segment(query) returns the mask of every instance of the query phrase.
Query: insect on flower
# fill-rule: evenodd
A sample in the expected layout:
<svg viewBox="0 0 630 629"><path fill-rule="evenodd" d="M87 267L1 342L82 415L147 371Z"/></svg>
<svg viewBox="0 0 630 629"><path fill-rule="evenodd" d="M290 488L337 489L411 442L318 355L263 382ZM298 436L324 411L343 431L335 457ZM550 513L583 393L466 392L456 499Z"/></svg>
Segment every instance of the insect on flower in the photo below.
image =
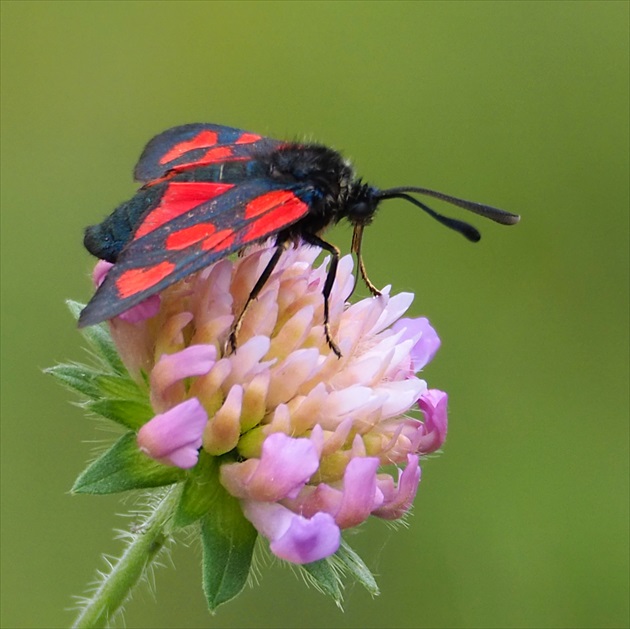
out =
<svg viewBox="0 0 630 629"><path fill-rule="evenodd" d="M340 357L340 352L330 333L328 301L335 279L340 253L338 248L321 237L325 229L345 218L353 225L352 251L356 256L360 274L373 295L381 294L368 278L361 255L363 230L371 222L380 203L385 200L399 198L411 202L444 225L460 233L473 242L480 240L480 233L469 224L438 213L409 193L433 197L505 225L516 224L520 216L499 209L419 187L399 187L381 190L364 183L356 176L352 167L338 152L321 145L283 142L233 128L214 124L196 123L171 128L152 139L145 148L134 171L135 179L143 184L134 197L122 204L102 223L86 228L84 243L90 254L115 264L80 316L79 327L88 326L114 317L189 275L249 245L274 238L276 249L252 290L239 316L234 320L228 340L229 349L236 350L238 332L248 307L261 291L287 247L303 243L321 248L331 254L331 262L323 288L325 333L328 346Z"/></svg>

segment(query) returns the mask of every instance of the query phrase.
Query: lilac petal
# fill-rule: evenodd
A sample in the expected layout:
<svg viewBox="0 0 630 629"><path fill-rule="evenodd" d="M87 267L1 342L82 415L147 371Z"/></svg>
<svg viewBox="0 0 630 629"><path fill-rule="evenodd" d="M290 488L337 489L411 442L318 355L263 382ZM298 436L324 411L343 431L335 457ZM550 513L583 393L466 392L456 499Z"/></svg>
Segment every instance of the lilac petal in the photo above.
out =
<svg viewBox="0 0 630 629"><path fill-rule="evenodd" d="M221 466L221 481L228 491L237 497L260 501L276 501L296 494L316 471L319 465L318 446L309 438L292 438L283 433L273 433L266 438L262 446L261 460L250 459L243 463L228 464Z"/></svg>
<svg viewBox="0 0 630 629"><path fill-rule="evenodd" d="M170 354L163 354L154 367L151 374L151 401L154 408L161 410L170 406L182 399L186 392L183 380L192 376L200 376L208 373L215 363L217 351L215 345L192 345L180 351Z"/></svg>
<svg viewBox="0 0 630 629"><path fill-rule="evenodd" d="M289 495L297 488L301 488L318 468L319 464L319 457L315 446L310 439L302 438L296 439L289 437L283 433L275 433L268 436L263 443L261 459L254 478L250 482L250 488L253 497L259 500L277 500Z"/></svg>
<svg viewBox="0 0 630 629"><path fill-rule="evenodd" d="M356 456L348 464L344 473L342 489L336 489L325 483L320 483L317 487L306 486L295 500L286 500L282 503L291 509L308 517L313 516L318 512L324 512L330 514L341 529L349 528L362 522L369 516L371 512L380 507L384 499L384 495L377 483L377 477L376 473L380 460L374 457ZM389 494L394 495L393 489Z"/></svg>
<svg viewBox="0 0 630 629"><path fill-rule="evenodd" d="M294 514L288 529L283 536L270 543L270 550L277 556L288 561L299 564L310 563L327 557L335 553L339 548L341 536L339 528L329 514L319 512L310 520Z"/></svg>
<svg viewBox="0 0 630 629"><path fill-rule="evenodd" d="M110 270L115 264L108 262L104 260L99 260L96 264L93 270L92 275L92 280L96 288L100 287Z"/></svg>
<svg viewBox="0 0 630 629"><path fill-rule="evenodd" d="M243 501L243 510L246 517L253 523L257 530L271 541L270 548L273 553L280 558L293 563L301 564L310 563L329 556L335 553L339 546L341 537L339 529L330 515L325 513L318 513L309 519L296 514L277 503L269 503L250 501Z"/></svg>
<svg viewBox="0 0 630 629"><path fill-rule="evenodd" d="M159 295L152 295L135 306L123 312L118 317L129 323L139 323L155 316L159 312L161 304L161 299Z"/></svg>
<svg viewBox="0 0 630 629"><path fill-rule="evenodd" d="M373 512L374 515L386 519L397 519L407 512L411 506L415 497L421 476L421 470L419 464L419 459L417 455L408 455L408 463L402 474L400 474L397 488L393 488L393 483L390 476L383 484L379 483L385 494L385 500L384 504Z"/></svg>
<svg viewBox="0 0 630 629"><path fill-rule="evenodd" d="M157 415L143 426L138 432L137 441L140 450L149 456L165 464L177 466L186 469L194 466L198 458L198 450L201 446L202 440L202 434L208 418L205 410L196 398L192 398L161 414Z"/></svg>
<svg viewBox="0 0 630 629"><path fill-rule="evenodd" d="M156 364L151 374L152 387L166 388L174 383L189 377L203 375L209 372L216 360L217 351L215 345L192 345L176 353L162 355Z"/></svg>
<svg viewBox="0 0 630 629"><path fill-rule="evenodd" d="M348 464L344 473L343 488L343 495L339 509L335 515L335 522L343 529L358 525L366 519L375 507L379 506L382 501L382 493L377 489L376 480L376 471L379 465L379 459L374 457L358 457L352 459Z"/></svg>
<svg viewBox="0 0 630 629"><path fill-rule="evenodd" d="M418 431L417 436L414 440L413 445L416 452L423 454L432 452L440 448L444 442L447 434L448 420L447 414L448 396L445 392L435 389L429 389L422 395L418 401L418 405L425 418L422 431Z"/></svg>
<svg viewBox="0 0 630 629"><path fill-rule="evenodd" d="M407 318L398 320L392 325L392 329L395 333L403 330L403 334L399 342L411 339L416 343L410 353L413 373L416 373L429 363L433 358L440 346L441 342L435 330L430 324L428 318L423 317L415 319L411 319Z"/></svg>
<svg viewBox="0 0 630 629"><path fill-rule="evenodd" d="M306 517L312 517L319 512L324 512L334 516L339 510L343 497L342 491L333 488L329 485L325 483L321 483L315 487L309 485L305 486L300 493L294 500L290 499L284 499L283 504L292 510L301 514Z"/></svg>

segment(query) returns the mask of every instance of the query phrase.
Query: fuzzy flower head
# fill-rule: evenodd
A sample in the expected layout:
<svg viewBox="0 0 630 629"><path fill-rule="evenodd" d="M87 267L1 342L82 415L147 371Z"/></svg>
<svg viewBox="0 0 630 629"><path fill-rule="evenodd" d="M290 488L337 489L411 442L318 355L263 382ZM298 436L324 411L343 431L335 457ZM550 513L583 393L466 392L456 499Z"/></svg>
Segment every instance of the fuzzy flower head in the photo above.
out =
<svg viewBox="0 0 630 629"><path fill-rule="evenodd" d="M429 388L416 374L432 359L441 342L427 319L401 319L414 297L408 293L370 297L350 305L347 301L354 285L352 257L341 258L329 303L331 334L342 352L339 359L325 341L323 288L328 264L314 265L319 249L300 247L287 251L243 319L235 352L225 351L233 320L238 316L274 249L257 248L233 261L225 259L171 287L149 303L142 304L110 322L111 333L125 365L137 382L148 387L154 417L138 430L137 447L147 456L163 465L194 469L201 457L217 457L221 487L238 500L245 516L269 542L273 554L293 563L309 563L336 553L342 530L359 525L371 515L386 519L398 519L410 509L420 481L420 457L440 448L447 434L446 393ZM98 263L94 279L101 282L107 263Z"/></svg>

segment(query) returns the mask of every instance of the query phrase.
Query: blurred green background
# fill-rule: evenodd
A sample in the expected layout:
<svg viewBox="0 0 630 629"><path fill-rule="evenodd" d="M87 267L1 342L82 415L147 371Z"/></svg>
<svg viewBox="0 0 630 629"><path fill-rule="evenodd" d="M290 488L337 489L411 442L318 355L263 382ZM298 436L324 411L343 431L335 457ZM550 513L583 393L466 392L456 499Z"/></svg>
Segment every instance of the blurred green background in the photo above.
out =
<svg viewBox="0 0 630 629"><path fill-rule="evenodd" d="M313 138L346 152L365 179L378 186L421 185L522 213L522 224L509 229L472 217L485 239L473 246L402 201L386 203L363 243L372 281L417 293L412 314L429 316L443 339L441 352L425 374L430 384L450 393L450 432L443 456L427 461L410 528L394 531L379 521L369 523L352 540L379 579L383 595L373 600L358 587L348 590L345 614L278 565L263 571L261 583L209 618L200 588L200 548L180 546L155 577L156 598L142 587L125 613L128 627L624 627L628 622L628 2L229 3L213 2L4 2L2 15L2 627L61 627L71 623L71 594L82 594L105 552L118 552L111 529L129 524L116 514L130 507L117 497L72 497L67 492L97 441L112 439L68 402L74 398L39 370L58 361L83 358L82 340L63 304L64 298L88 299L92 261L81 245L83 227L101 219L135 190L130 173L146 140L171 125L196 121L218 122L281 138ZM330 238L348 252L351 230L340 225ZM465 212L440 207L458 218Z"/></svg>

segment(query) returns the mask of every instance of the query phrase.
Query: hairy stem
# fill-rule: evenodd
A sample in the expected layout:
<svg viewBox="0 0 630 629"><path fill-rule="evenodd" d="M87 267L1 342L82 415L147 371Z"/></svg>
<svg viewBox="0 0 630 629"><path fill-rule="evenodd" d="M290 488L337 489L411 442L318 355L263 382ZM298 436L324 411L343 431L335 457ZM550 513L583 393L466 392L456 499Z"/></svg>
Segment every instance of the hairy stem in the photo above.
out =
<svg viewBox="0 0 630 629"><path fill-rule="evenodd" d="M172 516L179 490L173 486L153 508L138 532L133 533L122 555L116 560L108 574L102 576L102 580L97 590L86 602L72 627L77 628L87 628L106 627L109 622L121 608L147 569L168 541L169 537L165 531L166 525Z"/></svg>

